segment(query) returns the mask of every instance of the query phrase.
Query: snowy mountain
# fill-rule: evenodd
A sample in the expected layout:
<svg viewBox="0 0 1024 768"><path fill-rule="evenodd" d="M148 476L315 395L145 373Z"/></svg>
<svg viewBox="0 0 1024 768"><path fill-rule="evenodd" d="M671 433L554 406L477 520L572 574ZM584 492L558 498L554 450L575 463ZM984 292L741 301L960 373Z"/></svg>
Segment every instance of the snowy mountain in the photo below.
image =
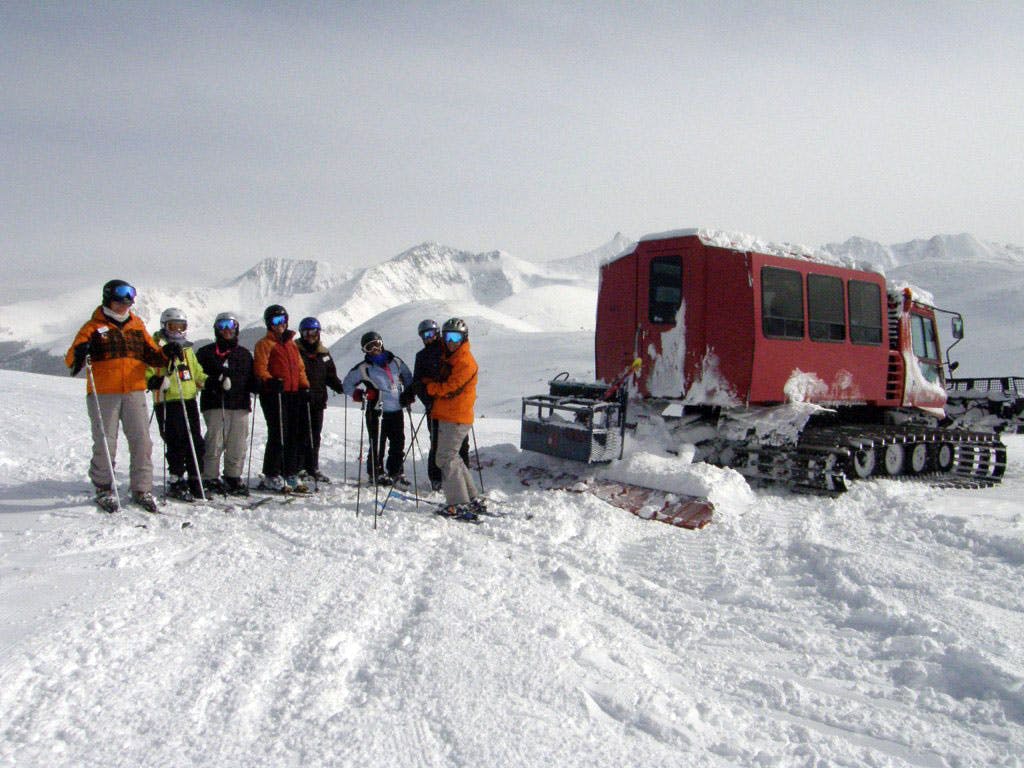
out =
<svg viewBox="0 0 1024 768"><path fill-rule="evenodd" d="M476 307L497 307L505 302L513 325L529 313L526 308L539 301L537 325L519 322L525 331L592 329L597 297L592 282L561 270L525 261L502 251L472 253L433 243L422 243L381 264L350 272L339 272L327 263L306 260L266 259L247 272L217 287L184 289L146 286L140 282L135 310L155 331L161 311L170 305L184 309L190 321L190 337L194 342L210 338L213 319L221 311L235 311L243 327L243 342L250 343L263 332L262 308L275 302L287 306L295 327L302 316L313 315L320 319L325 340L331 342L390 309L413 302L431 300L446 301L463 314ZM72 337L98 303L99 286L44 300L33 300L0 307L0 368L65 375L62 358ZM401 336L415 342L415 320L410 327L394 330ZM566 308L565 296L555 296L556 289L566 289L570 299ZM579 303L590 304L583 312L575 310Z"/></svg>

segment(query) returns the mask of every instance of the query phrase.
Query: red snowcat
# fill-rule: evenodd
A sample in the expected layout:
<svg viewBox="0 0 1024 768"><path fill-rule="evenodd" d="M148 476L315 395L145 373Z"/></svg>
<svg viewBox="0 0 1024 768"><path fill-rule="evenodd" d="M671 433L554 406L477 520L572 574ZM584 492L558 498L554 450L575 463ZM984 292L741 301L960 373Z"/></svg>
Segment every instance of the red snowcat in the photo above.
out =
<svg viewBox="0 0 1024 768"><path fill-rule="evenodd" d="M708 230L685 230L649 236L601 267L595 340L596 382L573 381L564 373L550 382L548 394L523 398L521 448L592 464L619 459L627 425L696 445L696 459L734 468L747 477L829 494L845 491L851 480L880 476L912 476L947 485L979 488L997 483L1005 472L1006 450L997 433L1009 423L1022 402L1006 395L1006 381L1016 386L1017 378L984 380L990 387L948 378L957 363L947 364L940 348L939 324L950 328L954 346L964 335L961 314L935 307L931 297L915 287L892 285L870 266L844 263L814 253ZM1010 419L980 419L987 429L964 428L980 407L988 417L998 410ZM948 389L955 391L956 414L947 413Z"/></svg>

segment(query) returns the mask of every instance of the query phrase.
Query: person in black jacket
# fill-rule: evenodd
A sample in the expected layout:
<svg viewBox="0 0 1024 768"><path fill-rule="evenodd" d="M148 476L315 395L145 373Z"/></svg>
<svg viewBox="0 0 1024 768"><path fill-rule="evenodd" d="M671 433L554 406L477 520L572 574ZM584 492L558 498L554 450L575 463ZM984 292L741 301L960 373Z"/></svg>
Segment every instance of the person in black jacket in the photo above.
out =
<svg viewBox="0 0 1024 768"><path fill-rule="evenodd" d="M196 356L208 377L201 396L200 409L207 424L206 447L202 475L205 488L246 497L250 491L241 478L246 455L251 407L251 395L256 392L256 380L253 374L253 358L251 352L238 344L239 322L233 314L225 312L217 315L214 324L214 342L197 350ZM221 455L224 459L223 483L219 480Z"/></svg>
<svg viewBox="0 0 1024 768"><path fill-rule="evenodd" d="M328 399L328 387L336 393L342 393L342 383L338 377L335 362L320 338L321 324L316 317L306 317L301 320L299 328L300 334L298 345L305 367L310 389L309 415L312 446L307 439L302 463L305 474L313 478L319 483L331 483L330 478L322 473L319 468L319 454L324 415Z"/></svg>
<svg viewBox="0 0 1024 768"><path fill-rule="evenodd" d="M415 356L413 376L413 386L406 391L402 401L403 406L408 407L413 401L414 394L419 398L424 407L428 421L429 445L427 468L432 490L439 491L442 487L442 473L436 462L438 424L437 420L430 418L430 414L433 398L426 393L425 380L442 381L448 376L443 369L443 355L444 349L438 324L433 319L425 319L419 325L417 331L425 346ZM469 468L469 441L467 437L463 442L459 452L464 463Z"/></svg>

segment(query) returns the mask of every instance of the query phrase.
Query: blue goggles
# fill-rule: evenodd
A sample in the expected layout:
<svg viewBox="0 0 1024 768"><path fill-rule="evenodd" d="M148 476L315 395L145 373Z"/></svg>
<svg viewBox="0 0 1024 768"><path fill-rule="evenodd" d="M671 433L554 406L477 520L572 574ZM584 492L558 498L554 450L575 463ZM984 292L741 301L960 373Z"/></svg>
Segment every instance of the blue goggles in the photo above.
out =
<svg viewBox="0 0 1024 768"><path fill-rule="evenodd" d="M113 301L134 303L136 295L136 291L134 287L130 285L123 284L114 287L111 293Z"/></svg>
<svg viewBox="0 0 1024 768"><path fill-rule="evenodd" d="M466 335L461 332L457 331L446 331L444 334L444 341L448 343L460 343L464 341Z"/></svg>
<svg viewBox="0 0 1024 768"><path fill-rule="evenodd" d="M273 316L270 320L271 326L279 326L287 324L288 320L288 316L286 315L279 315Z"/></svg>
<svg viewBox="0 0 1024 768"><path fill-rule="evenodd" d="M221 331L230 329L237 330L239 325L233 320L227 319L215 321L215 330Z"/></svg>
<svg viewBox="0 0 1024 768"><path fill-rule="evenodd" d="M428 329L421 333L421 338L425 340L431 340L437 336L437 331L432 329Z"/></svg>

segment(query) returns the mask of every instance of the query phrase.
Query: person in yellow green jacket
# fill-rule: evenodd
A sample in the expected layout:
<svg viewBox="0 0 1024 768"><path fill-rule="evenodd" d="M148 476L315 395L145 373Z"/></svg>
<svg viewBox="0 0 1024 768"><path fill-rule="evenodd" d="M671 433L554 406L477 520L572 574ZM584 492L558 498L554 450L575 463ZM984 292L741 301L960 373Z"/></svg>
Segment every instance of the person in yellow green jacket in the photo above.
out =
<svg viewBox="0 0 1024 768"><path fill-rule="evenodd" d="M188 323L186 314L180 309L171 307L163 311L160 318L161 329L152 335L154 340L163 347L172 343L180 348L180 355L161 368L147 368L147 388L153 392L155 413L160 434L164 441L169 480L165 495L184 501L206 496L201 484L201 471L205 449L200 420L197 396L205 383L207 376L186 336Z"/></svg>

